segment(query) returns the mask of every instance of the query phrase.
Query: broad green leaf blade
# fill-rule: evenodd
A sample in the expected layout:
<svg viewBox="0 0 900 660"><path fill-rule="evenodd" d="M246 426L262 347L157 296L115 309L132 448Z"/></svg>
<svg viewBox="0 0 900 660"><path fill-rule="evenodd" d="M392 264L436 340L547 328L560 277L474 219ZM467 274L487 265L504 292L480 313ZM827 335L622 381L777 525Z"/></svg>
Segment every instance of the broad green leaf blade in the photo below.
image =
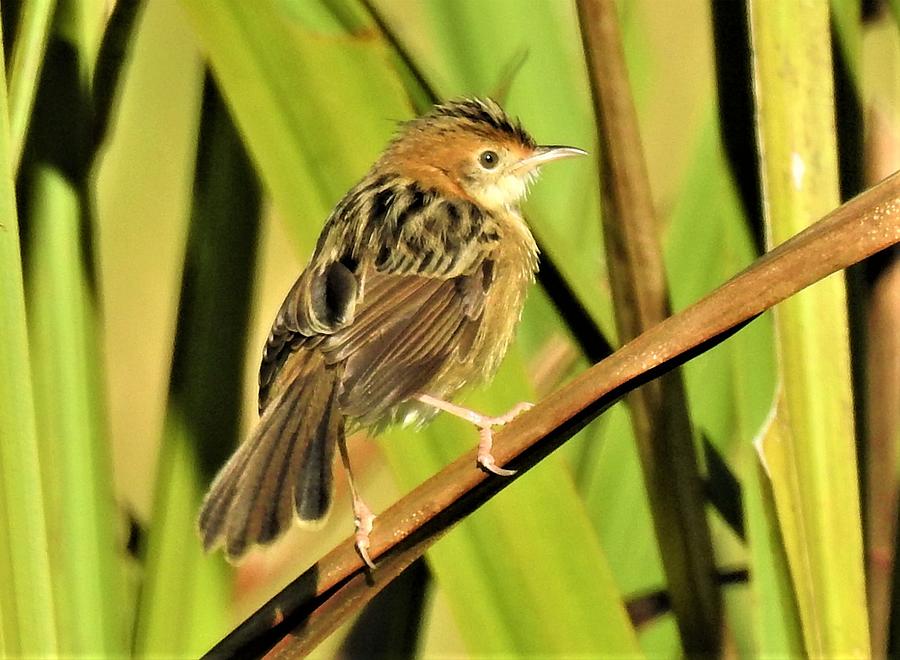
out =
<svg viewBox="0 0 900 660"><path fill-rule="evenodd" d="M56 4L56 0L37 0L21 4L21 14L16 33L9 75L9 112L10 134L9 140L11 168L14 175L18 170L33 105L47 41Z"/></svg>
<svg viewBox="0 0 900 660"><path fill-rule="evenodd" d="M579 485L584 504L605 551L619 591L626 597L650 592L665 587L665 580L632 428L627 409L620 403L612 408L583 433L594 433L586 439L595 445L592 463L583 467L583 482ZM672 616L663 625L640 630L641 649L650 657L669 654L679 646L679 635Z"/></svg>
<svg viewBox="0 0 900 660"><path fill-rule="evenodd" d="M772 490L801 616L806 650L813 655L866 657L870 651L866 613L845 292L842 276L833 276L782 304L775 312L781 384L772 423L777 428L763 439L760 449L763 465L772 480ZM763 0L750 2L754 73L758 116L758 138L763 159L763 179L768 241L777 245L838 203L838 190L828 10L826 2L798 4L770 3Z"/></svg>
<svg viewBox="0 0 900 660"><path fill-rule="evenodd" d="M888 0L888 4L893 15L895 21L897 24L899 30L900 28L900 0Z"/></svg>
<svg viewBox="0 0 900 660"><path fill-rule="evenodd" d="M147 548L160 538L151 529L156 470L164 461L161 448L163 434L180 439L176 418L165 418L169 373L171 365L190 204L202 84L202 68L193 37L175 0L152 0L141 15L113 115L112 134L97 172L98 246L104 315L104 352L111 357L108 367L110 426L116 454L115 477L121 506L127 508L141 527L140 560L154 554ZM182 601L220 603L192 610L175 628L167 618L173 644L204 628L213 637L227 626L230 578L217 562L179 564L176 560L158 567L134 560L129 574L130 600L126 614L131 627L131 650L139 652L151 623L143 617L161 591L162 615L173 612ZM171 514L191 521L199 489L196 463L185 463L170 473L171 489L192 503ZM173 525L166 537L183 546L188 559L196 558L196 534L192 528Z"/></svg>
<svg viewBox="0 0 900 660"><path fill-rule="evenodd" d="M45 656L58 654L45 513L30 366L24 290L14 183L12 170L6 87L0 84L0 649L4 654ZM0 66L0 73L5 72L5 66Z"/></svg>
<svg viewBox="0 0 900 660"><path fill-rule="evenodd" d="M83 128L72 128L60 119L63 112L68 121L88 122L92 108L85 92L102 27L103 6L95 2L64 2L59 5L40 80L30 132L30 150L21 167L29 233L26 289L28 295L29 325L42 472L47 509L48 534L59 541L49 546L60 650L71 655L124 653L128 643L120 520L112 488L110 451L106 426L103 359L98 346L95 266L92 260L93 222L88 173L94 157Z"/></svg>
<svg viewBox="0 0 900 660"><path fill-rule="evenodd" d="M860 56L862 51L861 4L852 0L830 0L830 14L838 47L844 63L848 68L850 79L857 95L861 95L863 79L861 68L862 61Z"/></svg>
<svg viewBox="0 0 900 660"><path fill-rule="evenodd" d="M196 530L196 516L205 487L238 440L244 354L250 306L252 280L246 275L255 269L260 209L260 187L224 103L210 78L205 88L194 188L194 203L187 246L170 387L169 409L158 471L156 500L147 557L148 575L142 597L136 647L142 655L195 655L209 648L226 630L222 608L209 605L227 601L228 578L221 556L205 557ZM170 622L180 621L176 635Z"/></svg>
<svg viewBox="0 0 900 660"><path fill-rule="evenodd" d="M230 599L230 574L221 558L204 556L194 525L198 506L203 496L202 471L196 452L200 439L183 412L170 405L159 460L158 487L154 504L154 516L149 533L145 565L145 576L136 618L134 650L138 657L181 656L198 656L207 650L228 628L227 608L223 607Z"/></svg>
<svg viewBox="0 0 900 660"><path fill-rule="evenodd" d="M191 196L203 75L200 57L182 11L175 0L152 1L143 12L131 47L132 53L116 104L114 128L96 169L97 251L102 292L104 354L115 357L107 363L108 400L110 431L114 446L116 486L126 505L143 524L149 519L152 505L153 477L163 426Z"/></svg>
<svg viewBox="0 0 900 660"><path fill-rule="evenodd" d="M756 650L759 654L774 657L800 657L806 655L803 637L803 630L794 589L791 580L783 539L780 532L779 523L774 507L769 478L758 461L748 462L746 477L742 480L746 512L751 571L754 620L756 636Z"/></svg>
<svg viewBox="0 0 900 660"><path fill-rule="evenodd" d="M78 220L82 213L79 191L57 170L46 165L31 167L26 163L32 183L27 209L30 222L28 280L30 339L34 350L32 363L49 532L62 542L50 546L61 649L70 654L122 654L128 646L124 615L124 585L118 514L111 488L111 467L102 405L101 364L97 343L95 310L87 277Z"/></svg>

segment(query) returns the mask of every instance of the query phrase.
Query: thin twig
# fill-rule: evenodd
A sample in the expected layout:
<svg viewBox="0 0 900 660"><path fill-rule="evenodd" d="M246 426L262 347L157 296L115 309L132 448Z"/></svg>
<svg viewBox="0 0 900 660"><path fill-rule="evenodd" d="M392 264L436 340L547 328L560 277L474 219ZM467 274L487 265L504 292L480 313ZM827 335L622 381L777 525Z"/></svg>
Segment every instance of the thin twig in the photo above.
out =
<svg viewBox="0 0 900 660"><path fill-rule="evenodd" d="M626 609L635 628L648 625L671 611L672 607L671 597L666 589L661 589L627 598ZM746 584L750 578L749 571L746 567L727 571L720 571L714 579L720 587L739 584Z"/></svg>

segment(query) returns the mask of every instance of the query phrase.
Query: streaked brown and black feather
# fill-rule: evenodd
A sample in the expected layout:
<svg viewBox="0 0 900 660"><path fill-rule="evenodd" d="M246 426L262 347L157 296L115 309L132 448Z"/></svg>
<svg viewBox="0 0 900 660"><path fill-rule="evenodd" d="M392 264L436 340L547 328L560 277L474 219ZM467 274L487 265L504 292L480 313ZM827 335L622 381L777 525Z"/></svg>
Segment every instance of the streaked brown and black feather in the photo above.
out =
<svg viewBox="0 0 900 660"><path fill-rule="evenodd" d="M330 509L332 488L332 461L336 443L343 433L344 419L338 407L340 368L327 365L321 353L302 349L295 353L279 377L279 396L265 412L253 434L238 450L213 483L202 505L198 522L204 546L208 550L223 543L228 558L240 558L251 546L272 542L290 525L295 515L302 521L315 522L324 518Z"/></svg>
<svg viewBox="0 0 900 660"><path fill-rule="evenodd" d="M536 143L530 135L517 120L513 120L494 100L473 98L454 100L435 106L430 116L443 117L464 125L466 129L476 132L484 132L488 129L492 129L525 146L535 147ZM410 123L423 121L423 119L417 119Z"/></svg>

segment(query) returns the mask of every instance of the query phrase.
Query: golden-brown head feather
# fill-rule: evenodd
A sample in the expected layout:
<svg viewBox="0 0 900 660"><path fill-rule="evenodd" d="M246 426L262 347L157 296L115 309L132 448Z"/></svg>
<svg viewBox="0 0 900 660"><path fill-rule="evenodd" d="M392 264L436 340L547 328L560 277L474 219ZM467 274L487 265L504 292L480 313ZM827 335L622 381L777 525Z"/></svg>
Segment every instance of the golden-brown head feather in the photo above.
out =
<svg viewBox="0 0 900 660"><path fill-rule="evenodd" d="M430 113L402 125L401 130L373 169L394 171L427 187L472 201L489 210L505 210L514 207L525 194L537 170L517 171L516 166L535 152L539 147L518 121L512 119L494 102L488 99L460 99L436 106Z"/></svg>

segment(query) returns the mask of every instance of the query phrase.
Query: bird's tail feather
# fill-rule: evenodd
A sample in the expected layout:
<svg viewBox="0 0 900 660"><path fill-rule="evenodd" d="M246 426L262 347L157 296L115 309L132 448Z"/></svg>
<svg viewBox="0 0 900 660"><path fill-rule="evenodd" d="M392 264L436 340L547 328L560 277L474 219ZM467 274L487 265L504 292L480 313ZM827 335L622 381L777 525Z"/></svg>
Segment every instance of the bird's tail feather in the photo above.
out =
<svg viewBox="0 0 900 660"><path fill-rule="evenodd" d="M335 367L327 366L319 352L307 350L295 354L279 375L279 393L269 404L254 432L236 452L214 480L200 510L198 524L204 547L208 551L224 544L227 558L237 560L254 545L264 545L277 539L291 524L295 515L302 521L314 523L323 521L329 512L333 491L332 465L336 442L344 432L344 418L337 405L339 380Z"/></svg>

